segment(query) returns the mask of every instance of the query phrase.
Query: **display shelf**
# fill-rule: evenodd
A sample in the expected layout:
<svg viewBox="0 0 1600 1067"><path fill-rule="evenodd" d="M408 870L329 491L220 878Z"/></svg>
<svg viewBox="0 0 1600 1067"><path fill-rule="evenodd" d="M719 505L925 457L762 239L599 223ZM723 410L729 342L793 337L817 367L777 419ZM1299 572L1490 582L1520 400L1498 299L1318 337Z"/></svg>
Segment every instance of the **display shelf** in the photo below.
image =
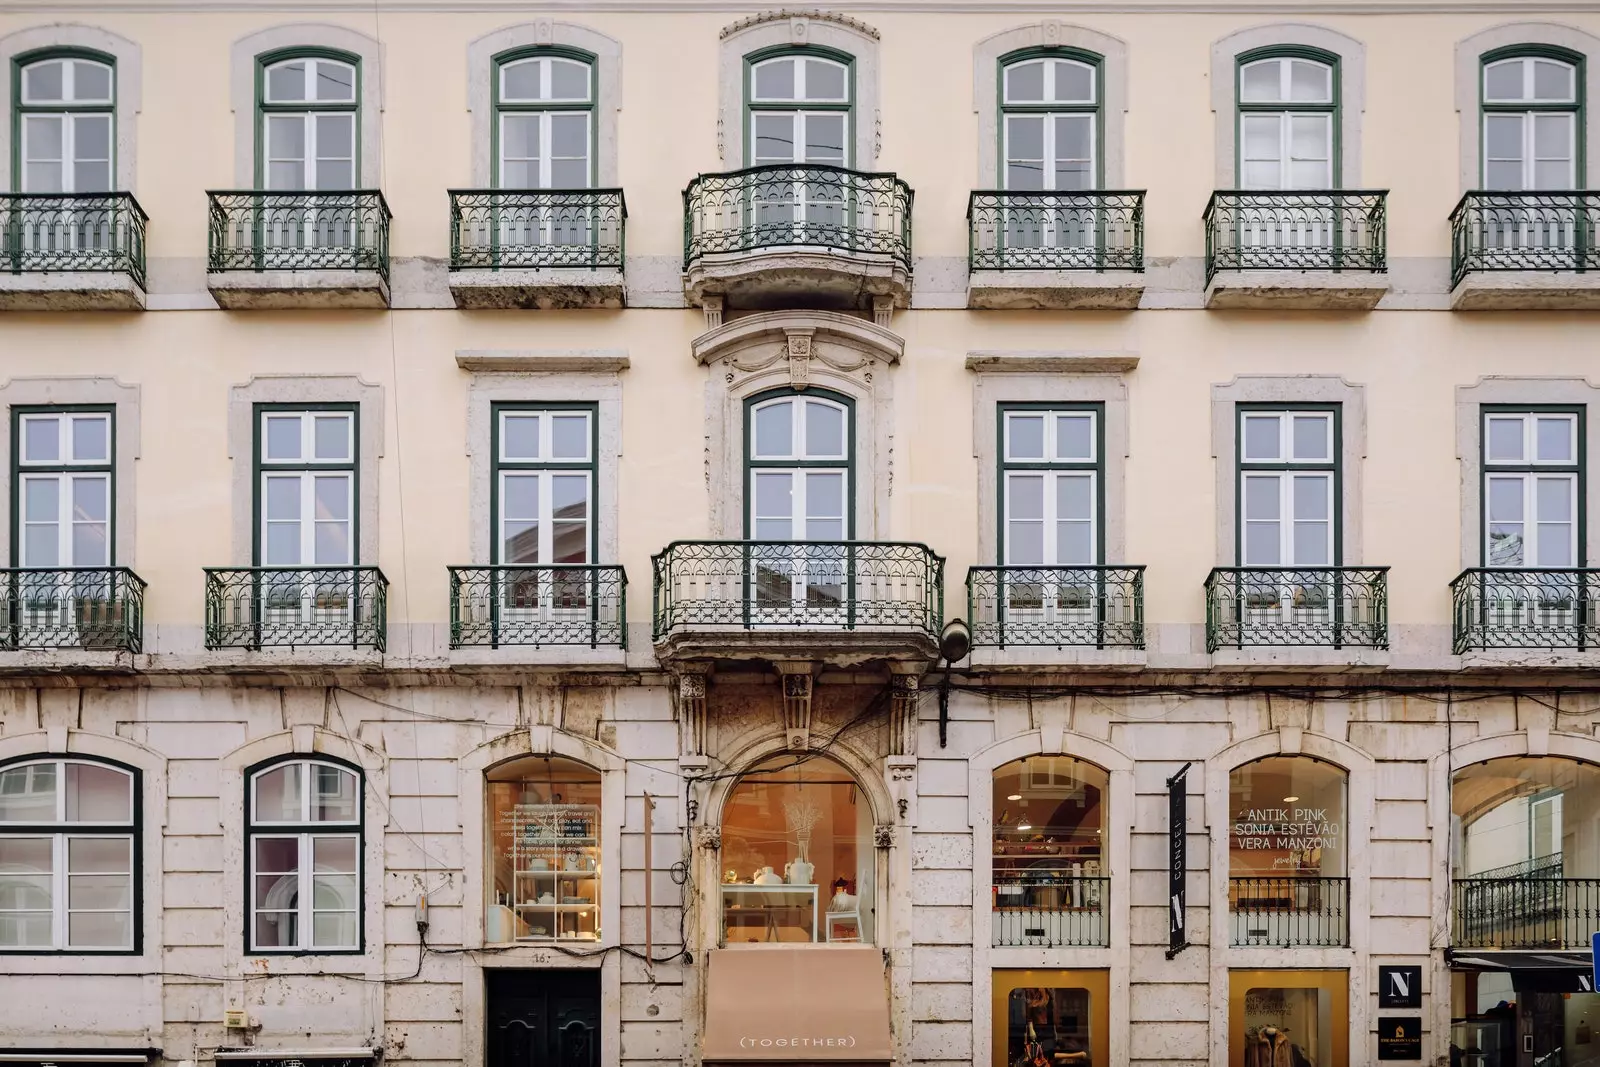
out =
<svg viewBox="0 0 1600 1067"><path fill-rule="evenodd" d="M601 861L599 845L599 809L597 805L559 804L516 804L503 814L502 821L511 838L509 853L511 864L508 892L502 902L510 927L508 940L529 941L567 940L596 941L600 936L599 885ZM588 897L587 902L571 902L562 897Z"/></svg>

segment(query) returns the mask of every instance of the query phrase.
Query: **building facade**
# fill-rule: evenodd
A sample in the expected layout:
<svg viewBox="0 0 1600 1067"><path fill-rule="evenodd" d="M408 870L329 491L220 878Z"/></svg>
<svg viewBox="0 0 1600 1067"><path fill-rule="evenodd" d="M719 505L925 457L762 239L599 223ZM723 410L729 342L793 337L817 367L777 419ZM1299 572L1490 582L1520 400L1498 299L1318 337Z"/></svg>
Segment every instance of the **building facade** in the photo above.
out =
<svg viewBox="0 0 1600 1067"><path fill-rule="evenodd" d="M0 476L6 563L0 596L0 1060L33 1063L528 1065L955 1064L1352 1065L1391 1059L1511 1067L1588 1063L1600 1014L1587 945L1600 919L1600 571L1586 472L1599 463L1600 14L1561 0L1139 0L1091 5L843 0L825 10L728 3L17 2L0 11Z"/></svg>

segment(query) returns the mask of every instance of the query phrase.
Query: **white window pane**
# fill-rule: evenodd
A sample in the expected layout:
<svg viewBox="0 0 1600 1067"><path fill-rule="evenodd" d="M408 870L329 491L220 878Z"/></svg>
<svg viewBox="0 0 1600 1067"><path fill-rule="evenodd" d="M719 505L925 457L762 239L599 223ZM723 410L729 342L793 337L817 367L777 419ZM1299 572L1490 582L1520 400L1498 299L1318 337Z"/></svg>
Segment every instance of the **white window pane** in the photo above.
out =
<svg viewBox="0 0 1600 1067"><path fill-rule="evenodd" d="M783 401L756 408L755 414L755 456L769 458L781 458L793 455L793 401Z"/></svg>
<svg viewBox="0 0 1600 1067"><path fill-rule="evenodd" d="M353 154L353 139L354 135L353 116L343 115L319 115L315 124L316 152L319 161L349 160Z"/></svg>
<svg viewBox="0 0 1600 1067"><path fill-rule="evenodd" d="M350 480L345 474L335 476L317 476L314 480L315 517L319 522L334 521L346 521L350 518L349 509Z"/></svg>
<svg viewBox="0 0 1600 1067"><path fill-rule="evenodd" d="M1571 495L1572 483L1569 478L1541 478L1537 479L1535 506L1537 520L1541 522L1566 522L1572 519Z"/></svg>
<svg viewBox="0 0 1600 1067"><path fill-rule="evenodd" d="M303 59L271 67L267 72L267 100L277 102L308 100L306 93L306 77L307 63Z"/></svg>
<svg viewBox="0 0 1600 1067"><path fill-rule="evenodd" d="M350 433L352 421L348 415L314 416L314 447L316 459L327 461L350 460L351 447Z"/></svg>
<svg viewBox="0 0 1600 1067"><path fill-rule="evenodd" d="M1092 540L1092 526L1086 522L1059 522L1057 526L1056 566L1089 566L1094 564L1095 556Z"/></svg>
<svg viewBox="0 0 1600 1067"><path fill-rule="evenodd" d="M1524 458L1524 420L1520 417L1490 418L1486 420L1488 433L1487 438L1486 454L1489 462L1522 462Z"/></svg>
<svg viewBox="0 0 1600 1067"><path fill-rule="evenodd" d="M1244 160L1275 161L1282 158L1282 122L1277 115L1246 114L1241 119L1242 153Z"/></svg>
<svg viewBox="0 0 1600 1067"><path fill-rule="evenodd" d="M1044 188L1044 167L1042 161L1018 161L1014 158L1008 161L1006 169L1006 188L1015 191L1036 191Z"/></svg>
<svg viewBox="0 0 1600 1067"><path fill-rule="evenodd" d="M297 873L300 866L299 840L293 837L272 836L254 838L254 871L259 875L280 875ZM286 901L269 899L276 894L281 896L282 890L264 879L257 878L258 905L272 906L293 905L292 897ZM262 893L263 882L269 888L270 892Z"/></svg>
<svg viewBox="0 0 1600 1067"><path fill-rule="evenodd" d="M301 516L301 480L299 476L273 476L265 479L266 489L265 512L268 522L289 522L298 521Z"/></svg>
<svg viewBox="0 0 1600 1067"><path fill-rule="evenodd" d="M80 875L74 874L68 878L68 907L72 910L127 910L131 905L131 878L125 874L96 874Z"/></svg>
<svg viewBox="0 0 1600 1067"><path fill-rule="evenodd" d="M357 817L356 800L358 779L354 773L345 769L324 764L315 764L310 767L312 778L312 804L311 819L316 822L339 821L355 821ZM326 842L326 839L318 839L315 847L320 850Z"/></svg>
<svg viewBox="0 0 1600 1067"><path fill-rule="evenodd" d="M509 114L502 117L500 152L503 160L521 160L536 159L540 157L540 126L543 116L537 115ZM503 173L502 184L511 184Z"/></svg>
<svg viewBox="0 0 1600 1067"><path fill-rule="evenodd" d="M842 473L808 473L806 477L806 510L808 519L839 519L843 517L845 504L843 491L844 477Z"/></svg>
<svg viewBox="0 0 1600 1067"><path fill-rule="evenodd" d="M1487 160L1520 160L1523 155L1523 115L1491 114L1485 116L1485 152Z"/></svg>
<svg viewBox="0 0 1600 1067"><path fill-rule="evenodd" d="M770 100L790 100L795 99L796 61L792 59L779 59L757 65L754 69L755 88L754 95L757 99Z"/></svg>
<svg viewBox="0 0 1600 1067"><path fill-rule="evenodd" d="M72 556L69 564L77 567L106 567L110 560L108 530L104 523L76 523L72 529Z"/></svg>
<svg viewBox="0 0 1600 1067"><path fill-rule="evenodd" d="M50 888L48 881L37 883L31 880L33 876L49 874L53 869L52 842L49 837L31 838L12 838L0 837L0 873L1 880L8 874L26 876L29 880L17 882L18 886L23 888L21 904L25 906L49 906ZM44 895L42 899L28 899L41 890Z"/></svg>
<svg viewBox="0 0 1600 1067"><path fill-rule="evenodd" d="M109 419L104 416L74 416L71 421L72 445L73 459L80 462L106 461L109 457Z"/></svg>
<svg viewBox="0 0 1600 1067"><path fill-rule="evenodd" d="M68 763L65 767L66 789L66 817L68 821L90 823L114 823L130 821L132 817L131 778L127 773L114 768L96 764Z"/></svg>
<svg viewBox="0 0 1600 1067"><path fill-rule="evenodd" d="M1518 523L1524 519L1524 483L1520 477L1496 477L1488 479L1488 518L1491 523Z"/></svg>
<svg viewBox="0 0 1600 1067"><path fill-rule="evenodd" d="M325 102L344 102L353 101L355 97L355 80L353 68L345 64L320 59L316 65L316 99Z"/></svg>
<svg viewBox="0 0 1600 1067"><path fill-rule="evenodd" d="M79 162L73 164L73 187L75 192L98 192L109 191L112 187L109 163L103 161Z"/></svg>
<svg viewBox="0 0 1600 1067"><path fill-rule="evenodd" d="M1522 99L1524 95L1523 80L1523 64L1521 59L1512 59L1486 65L1484 73L1484 93L1486 99L1502 101Z"/></svg>
<svg viewBox="0 0 1600 1067"><path fill-rule="evenodd" d="M1291 163L1288 178L1288 188L1299 189L1318 189L1327 187L1331 182L1329 166L1327 160L1309 161L1297 160Z"/></svg>
<svg viewBox="0 0 1600 1067"><path fill-rule="evenodd" d="M1056 458L1088 461L1094 458L1094 443L1093 438L1094 420L1092 415L1064 415L1057 418Z"/></svg>
<svg viewBox="0 0 1600 1067"><path fill-rule="evenodd" d="M586 157L581 157L567 159L553 158L550 163L550 188L587 188L590 183L590 167ZM558 240L570 244L575 233L578 244L588 240L587 230L572 228L581 227L583 223L574 218L563 219L568 228L561 229Z"/></svg>
<svg viewBox="0 0 1600 1067"><path fill-rule="evenodd" d="M1294 523L1294 552L1293 565L1304 567L1319 567L1328 566L1331 561L1330 528L1326 522L1298 522Z"/></svg>
<svg viewBox="0 0 1600 1067"><path fill-rule="evenodd" d="M521 101L538 99L540 95L540 60L526 60L506 65L502 69L501 95L503 100Z"/></svg>
<svg viewBox="0 0 1600 1067"><path fill-rule="evenodd" d="M355 913L329 912L316 912L313 917L313 946L319 948L353 947L357 944L356 931L356 917Z"/></svg>
<svg viewBox="0 0 1600 1067"><path fill-rule="evenodd" d="M1563 189L1570 188L1572 184L1572 166L1569 160L1542 160L1535 162L1532 187L1538 189Z"/></svg>
<svg viewBox="0 0 1600 1067"><path fill-rule="evenodd" d="M1280 516L1280 475L1253 475L1244 478L1244 515L1247 520L1277 520Z"/></svg>
<svg viewBox="0 0 1600 1067"><path fill-rule="evenodd" d="M33 160L59 160L63 158L65 149L65 120L60 116L47 115L43 116L27 116L26 127L26 158Z"/></svg>
<svg viewBox="0 0 1600 1067"><path fill-rule="evenodd" d="M354 836L319 836L312 838L313 854L313 869L320 875L353 875L359 870L358 842ZM336 818L343 821L354 821L354 811L352 806ZM335 878L327 878L325 884L336 888L354 883L345 883ZM319 902L319 906L354 906L353 901L340 905Z"/></svg>
<svg viewBox="0 0 1600 1067"><path fill-rule="evenodd" d="M109 873L126 873L131 871L130 839L126 837L76 837L68 840L68 873L104 874Z"/></svg>
<svg viewBox="0 0 1600 1067"><path fill-rule="evenodd" d="M1280 60L1265 60L1245 65L1240 71L1240 100L1244 102L1272 102L1278 100L1281 94Z"/></svg>
<svg viewBox="0 0 1600 1067"><path fill-rule="evenodd" d="M1016 566L1033 566L1043 564L1043 523L1038 521L1013 521L1008 523L1009 537L1007 564Z"/></svg>
<svg viewBox="0 0 1600 1067"><path fill-rule="evenodd" d="M324 160L318 161L316 186L317 190L347 190L353 187L353 166L349 160Z"/></svg>
<svg viewBox="0 0 1600 1067"><path fill-rule="evenodd" d="M1296 115L1290 118L1292 158L1299 161L1322 161L1331 157L1331 126L1327 116L1319 115L1306 116Z"/></svg>
<svg viewBox="0 0 1600 1067"><path fill-rule="evenodd" d="M550 116L551 126L551 150L553 156L568 158L587 158L589 141L588 134L588 115L580 113L558 113Z"/></svg>
<svg viewBox="0 0 1600 1067"><path fill-rule="evenodd" d="M68 914L68 947L121 947L130 943L130 915L125 912L89 912Z"/></svg>
<svg viewBox="0 0 1600 1067"><path fill-rule="evenodd" d="M349 543L349 528L346 522L328 522L320 521L315 524L314 549L315 554L314 563L318 566L339 566L349 564L351 557Z"/></svg>
<svg viewBox="0 0 1600 1067"><path fill-rule="evenodd" d="M589 95L589 67L585 64L563 59L550 60L552 98L560 100L586 100Z"/></svg>
<svg viewBox="0 0 1600 1067"><path fill-rule="evenodd" d="M56 820L57 768L56 763L37 763L0 769L0 823L25 823L52 822Z"/></svg>
<svg viewBox="0 0 1600 1067"><path fill-rule="evenodd" d="M844 440L844 410L832 404L807 400L805 407L806 456L816 458L830 458L843 456L845 451Z"/></svg>
<svg viewBox="0 0 1600 1067"><path fill-rule="evenodd" d="M1327 460L1331 458L1331 418L1326 415L1297 415L1292 417L1293 458L1302 461Z"/></svg>
<svg viewBox="0 0 1600 1067"><path fill-rule="evenodd" d="M1055 156L1057 160L1090 160L1093 155L1093 119L1087 115L1072 115L1068 116L1057 116L1055 121L1056 133Z"/></svg>
<svg viewBox="0 0 1600 1067"><path fill-rule="evenodd" d="M1044 494L1044 475L1010 475L1007 480L1008 506L1007 510L1009 519L1038 520L1043 519Z"/></svg>
<svg viewBox="0 0 1600 1067"><path fill-rule="evenodd" d="M1534 77L1534 94L1539 101L1568 101L1573 99L1574 70L1570 65L1550 60L1537 59L1533 61Z"/></svg>
<svg viewBox="0 0 1600 1067"><path fill-rule="evenodd" d="M302 450L301 429L301 418L297 414L288 416L267 416L265 420L265 458L270 461L294 461L300 459Z"/></svg>
<svg viewBox="0 0 1600 1067"><path fill-rule="evenodd" d="M1244 419L1244 459L1250 461L1273 461L1282 459L1281 450L1281 415L1246 415Z"/></svg>
<svg viewBox="0 0 1600 1067"><path fill-rule="evenodd" d="M108 160L110 156L110 115L81 115L76 117L73 123L74 155L77 161L101 161Z"/></svg>
<svg viewBox="0 0 1600 1067"><path fill-rule="evenodd" d="M552 455L554 459L575 460L583 460L589 456L590 435L588 415L582 414L574 415L556 415L552 417Z"/></svg>
<svg viewBox="0 0 1600 1067"><path fill-rule="evenodd" d="M268 770L256 776L253 815L255 821L262 822L299 821L302 817L301 788L301 764L289 763Z"/></svg>
<svg viewBox="0 0 1600 1067"><path fill-rule="evenodd" d="M529 520L521 521L503 520L503 539L500 563L504 564L535 565L541 563L539 548L539 527L537 522Z"/></svg>
<svg viewBox="0 0 1600 1067"><path fill-rule="evenodd" d="M1293 478L1294 505L1294 516L1296 520L1313 520L1324 521L1329 518L1329 496L1331 480L1327 475L1301 476Z"/></svg>
<svg viewBox="0 0 1600 1067"><path fill-rule="evenodd" d="M1058 60L1055 64L1055 100L1061 102L1076 102L1087 103L1095 100L1094 69L1082 64Z"/></svg>
<svg viewBox="0 0 1600 1067"><path fill-rule="evenodd" d="M1280 528L1276 522L1246 522L1245 527L1243 566L1278 566L1281 561Z"/></svg>
<svg viewBox="0 0 1600 1067"><path fill-rule="evenodd" d="M64 94L64 61L54 60L31 65L24 70L24 98L31 103L56 102L63 100Z"/></svg>
<svg viewBox="0 0 1600 1067"><path fill-rule="evenodd" d="M60 434L59 419L55 417L28 417L23 419L24 457L27 462L59 462L62 458L60 454Z"/></svg>
<svg viewBox="0 0 1600 1067"><path fill-rule="evenodd" d="M1281 164L1275 160L1266 162L1254 161L1245 161L1241 177L1241 186L1246 189L1276 189L1282 184Z"/></svg>
<svg viewBox="0 0 1600 1067"><path fill-rule="evenodd" d="M1566 417L1538 418L1536 422L1537 445L1537 459L1542 461L1569 462L1573 459L1573 440L1574 420Z"/></svg>
<svg viewBox="0 0 1600 1067"><path fill-rule="evenodd" d="M270 522L267 524L264 566L295 566L301 563L301 532L298 522Z"/></svg>
<svg viewBox="0 0 1600 1067"><path fill-rule="evenodd" d="M1019 460L1041 460L1045 459L1044 448L1044 415L1029 415L1007 414L1007 450L1008 458Z"/></svg>
<svg viewBox="0 0 1600 1067"><path fill-rule="evenodd" d="M46 525L28 525L24 532L22 565L26 567L52 568L62 565L59 556L60 550L58 525L53 523Z"/></svg>
<svg viewBox="0 0 1600 1067"><path fill-rule="evenodd" d="M845 116L839 113L823 114L813 114L805 116L805 161L841 166L845 157Z"/></svg>
<svg viewBox="0 0 1600 1067"><path fill-rule="evenodd" d="M1094 512L1093 478L1089 475L1059 475L1056 480L1057 497L1056 516L1061 521L1069 520L1088 521L1092 519Z"/></svg>
<svg viewBox="0 0 1600 1067"><path fill-rule="evenodd" d="M106 65L88 61L80 60L75 62L74 79L74 99L80 102L90 102L109 101L111 97L111 69Z"/></svg>
<svg viewBox="0 0 1600 1067"><path fill-rule="evenodd" d="M539 512L539 476L534 474L506 474L502 480L501 517L508 520L537 520Z"/></svg>
<svg viewBox="0 0 1600 1067"><path fill-rule="evenodd" d="M60 486L58 480L53 476L29 477L25 481L25 491L24 514L27 522L56 521L60 512Z"/></svg>
<svg viewBox="0 0 1600 1067"><path fill-rule="evenodd" d="M508 460L530 460L539 458L539 432L540 416L535 414L507 414L502 417L501 430L501 454Z"/></svg>
<svg viewBox="0 0 1600 1067"><path fill-rule="evenodd" d="M1044 117L1036 115L1007 116L1007 157L1011 160L1042 160L1044 153Z"/></svg>
<svg viewBox="0 0 1600 1067"><path fill-rule="evenodd" d="M793 515L792 475L788 473L776 473L758 472L755 476L755 513L758 518L775 519L790 519Z"/></svg>
<svg viewBox="0 0 1600 1067"><path fill-rule="evenodd" d="M295 911L258 911L254 917L254 944L262 948L292 948L298 945L298 916ZM287 901L291 906L295 903L297 881L291 878L271 879L272 891L262 893L263 898Z"/></svg>
<svg viewBox="0 0 1600 1067"><path fill-rule="evenodd" d="M1292 60L1290 64L1291 92L1291 100L1298 102L1332 102L1331 78L1332 73L1330 68L1323 64L1305 60Z"/></svg>
<svg viewBox="0 0 1600 1067"><path fill-rule="evenodd" d="M1570 524L1541 522L1537 526L1537 566L1549 568L1573 566L1572 538L1573 528Z"/></svg>
<svg viewBox="0 0 1600 1067"><path fill-rule="evenodd" d="M1044 61L1030 61L1013 65L1007 68L1006 73L1005 96L1007 101L1019 103L1042 102L1044 97Z"/></svg>
<svg viewBox="0 0 1600 1067"><path fill-rule="evenodd" d="M296 190L305 188L305 164L300 160L284 161L273 160L268 162L267 183L269 189L278 190Z"/></svg>
<svg viewBox="0 0 1600 1067"><path fill-rule="evenodd" d="M839 64L821 60L807 60L805 66L805 78L806 98L815 101L843 101L846 96L846 70Z"/></svg>
<svg viewBox="0 0 1600 1067"><path fill-rule="evenodd" d="M552 515L555 520L569 521L584 520L588 519L588 476L581 475L556 475L551 478Z"/></svg>
<svg viewBox="0 0 1600 1067"><path fill-rule="evenodd" d="M1573 116L1566 114L1534 115L1534 155L1541 160L1566 160L1572 157L1572 140Z"/></svg>
<svg viewBox="0 0 1600 1067"><path fill-rule="evenodd" d="M78 522L105 522L108 518L108 483L104 477L80 477L72 479L73 521Z"/></svg>

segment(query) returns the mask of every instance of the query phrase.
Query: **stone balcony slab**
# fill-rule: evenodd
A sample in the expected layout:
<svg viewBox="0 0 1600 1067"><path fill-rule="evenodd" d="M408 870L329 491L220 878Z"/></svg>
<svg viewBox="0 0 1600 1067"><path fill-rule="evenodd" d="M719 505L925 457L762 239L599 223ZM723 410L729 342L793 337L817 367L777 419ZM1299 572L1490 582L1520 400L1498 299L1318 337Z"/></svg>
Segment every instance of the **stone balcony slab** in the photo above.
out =
<svg viewBox="0 0 1600 1067"><path fill-rule="evenodd" d="M623 270L616 268L551 268L547 269L471 269L452 271L449 277L449 287L456 307L462 309L517 309L540 310L580 309L619 309L625 306L625 286Z"/></svg>
<svg viewBox="0 0 1600 1067"><path fill-rule="evenodd" d="M1206 286L1205 307L1213 309L1361 311L1372 310L1391 287L1386 273L1277 270L1218 271Z"/></svg>
<svg viewBox="0 0 1600 1067"><path fill-rule="evenodd" d="M146 306L146 292L130 273L118 271L62 271L12 274L0 274L0 310L49 312L58 311L143 311Z"/></svg>
<svg viewBox="0 0 1600 1067"><path fill-rule="evenodd" d="M267 270L258 272L240 271L211 272L207 274L207 287L220 307L229 310L340 309L383 309L389 306L388 280L377 270Z"/></svg>
<svg viewBox="0 0 1600 1067"><path fill-rule="evenodd" d="M1000 270L996 271L975 271L970 275L967 298L967 308L993 310L1131 310L1138 307L1145 288L1145 274L1136 271Z"/></svg>
<svg viewBox="0 0 1600 1067"><path fill-rule="evenodd" d="M1546 310L1600 310L1600 273L1531 270L1474 272L1465 275L1451 292L1451 309L1461 311Z"/></svg>

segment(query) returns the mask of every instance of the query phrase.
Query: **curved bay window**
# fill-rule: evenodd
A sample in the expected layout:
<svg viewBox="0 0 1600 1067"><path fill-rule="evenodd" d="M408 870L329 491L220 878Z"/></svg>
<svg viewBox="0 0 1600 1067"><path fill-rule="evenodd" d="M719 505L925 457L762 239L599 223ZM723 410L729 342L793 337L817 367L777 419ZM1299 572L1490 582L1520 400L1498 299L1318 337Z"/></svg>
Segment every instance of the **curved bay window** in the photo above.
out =
<svg viewBox="0 0 1600 1067"><path fill-rule="evenodd" d="M591 767L559 757L535 756L503 763L487 772L487 836L489 841L485 940L490 943L529 941L596 941L600 939L601 825L601 775Z"/></svg>
<svg viewBox="0 0 1600 1067"><path fill-rule="evenodd" d="M1308 756L1271 756L1238 767L1230 774L1229 899L1231 943L1236 946L1343 946L1348 944L1347 774L1343 769Z"/></svg>
<svg viewBox="0 0 1600 1067"><path fill-rule="evenodd" d="M992 897L994 946L1104 946L1109 944L1108 912L1110 892L1105 856L1106 803L1109 773L1095 765L1069 756L1034 756L1002 766L993 775Z"/></svg>
<svg viewBox="0 0 1600 1067"><path fill-rule="evenodd" d="M28 759L0 767L0 952L137 952L138 933L137 910L139 861L137 843L138 776L131 768L78 759Z"/></svg>
<svg viewBox="0 0 1600 1067"><path fill-rule="evenodd" d="M249 869L249 948L251 952L339 953L362 950L362 776L349 767L320 759L291 758L247 773L246 849Z"/></svg>
<svg viewBox="0 0 1600 1067"><path fill-rule="evenodd" d="M780 942L872 943L876 856L872 843L873 816L868 801L847 769L827 757L782 755L767 761L741 778L727 798L722 821L721 941L725 944Z"/></svg>

